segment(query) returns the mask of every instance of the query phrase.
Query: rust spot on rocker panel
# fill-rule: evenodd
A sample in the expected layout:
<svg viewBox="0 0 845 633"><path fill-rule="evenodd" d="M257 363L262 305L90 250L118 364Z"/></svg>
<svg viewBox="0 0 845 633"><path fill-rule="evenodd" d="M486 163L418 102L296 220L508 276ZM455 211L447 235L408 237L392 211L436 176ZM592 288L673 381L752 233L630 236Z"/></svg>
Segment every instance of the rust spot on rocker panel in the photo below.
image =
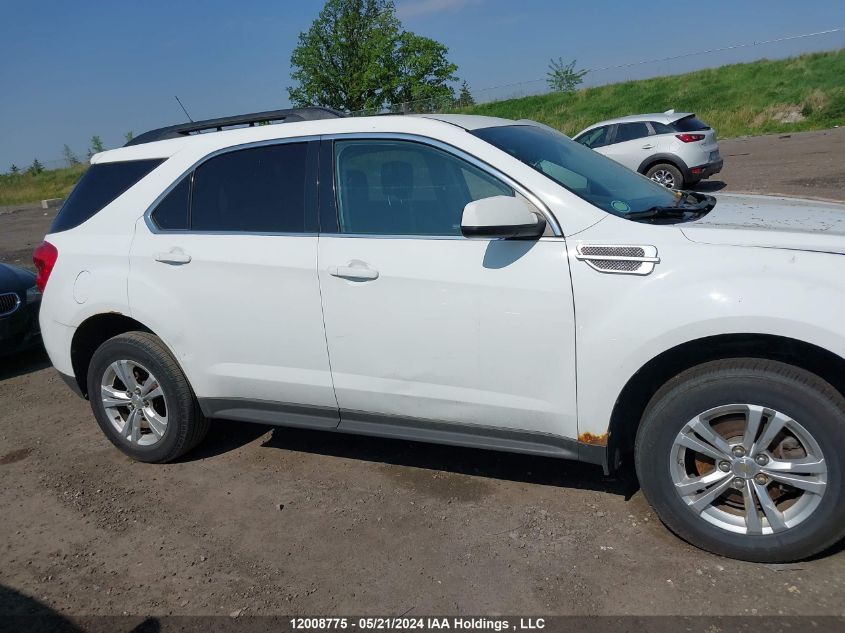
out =
<svg viewBox="0 0 845 633"><path fill-rule="evenodd" d="M583 443L600 446L606 446L608 439L608 433L597 435L587 432L578 435L578 440Z"/></svg>

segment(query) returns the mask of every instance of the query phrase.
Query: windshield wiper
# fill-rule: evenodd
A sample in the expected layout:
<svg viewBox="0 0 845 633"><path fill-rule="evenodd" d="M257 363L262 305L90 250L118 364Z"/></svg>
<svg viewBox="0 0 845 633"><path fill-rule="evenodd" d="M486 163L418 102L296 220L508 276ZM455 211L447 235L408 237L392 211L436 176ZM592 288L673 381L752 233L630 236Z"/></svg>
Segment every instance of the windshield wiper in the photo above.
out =
<svg viewBox="0 0 845 633"><path fill-rule="evenodd" d="M716 200L711 196L702 195L699 201L694 204L685 204L689 199L694 199L694 195L690 192L684 192L675 205L669 206L654 206L644 210L628 212L622 216L626 219L684 218L689 214L697 216L702 216L709 212L716 204Z"/></svg>
<svg viewBox="0 0 845 633"><path fill-rule="evenodd" d="M642 211L630 212L623 215L624 219L640 219L663 218L675 218L673 217L683 218L690 214L696 214L707 213L702 209L689 208L670 206L672 207L659 206L655 206Z"/></svg>

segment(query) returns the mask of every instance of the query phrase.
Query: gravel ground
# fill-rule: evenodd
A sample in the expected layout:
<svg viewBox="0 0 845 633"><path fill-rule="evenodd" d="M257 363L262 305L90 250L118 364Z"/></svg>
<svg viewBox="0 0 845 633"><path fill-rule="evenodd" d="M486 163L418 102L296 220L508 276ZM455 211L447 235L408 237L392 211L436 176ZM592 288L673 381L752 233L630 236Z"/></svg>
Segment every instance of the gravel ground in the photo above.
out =
<svg viewBox="0 0 845 633"><path fill-rule="evenodd" d="M60 613L76 615L137 614L405 614L447 613L699 615L844 614L845 558L842 547L808 562L792 565L756 565L724 559L699 551L675 537L657 520L634 484L605 478L597 467L548 459L217 421L204 445L179 463L157 466L134 463L117 452L101 434L86 403L70 393L40 353L0 361L0 615L23 611L31 598ZM845 129L722 141L725 189L845 199ZM25 264L56 210L0 211L0 260ZM709 182L702 189L721 190L723 183Z"/></svg>

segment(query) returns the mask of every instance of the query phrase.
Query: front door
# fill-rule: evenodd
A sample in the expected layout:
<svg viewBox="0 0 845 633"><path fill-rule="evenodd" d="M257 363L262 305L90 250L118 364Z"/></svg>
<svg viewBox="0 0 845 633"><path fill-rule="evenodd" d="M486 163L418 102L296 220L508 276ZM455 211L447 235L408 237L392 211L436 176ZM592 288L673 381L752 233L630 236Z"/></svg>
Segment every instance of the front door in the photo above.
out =
<svg viewBox="0 0 845 633"><path fill-rule="evenodd" d="M520 430L570 437L576 436L573 302L564 240L466 240L460 233L461 214L467 202L496 195L516 195L513 189L488 171L441 148L415 141L378 138L333 141L334 150L322 153L331 160L336 197L321 197L321 211L337 204L337 233L320 235L318 265L332 375L342 421L375 416L382 420L406 418L492 428Z"/></svg>

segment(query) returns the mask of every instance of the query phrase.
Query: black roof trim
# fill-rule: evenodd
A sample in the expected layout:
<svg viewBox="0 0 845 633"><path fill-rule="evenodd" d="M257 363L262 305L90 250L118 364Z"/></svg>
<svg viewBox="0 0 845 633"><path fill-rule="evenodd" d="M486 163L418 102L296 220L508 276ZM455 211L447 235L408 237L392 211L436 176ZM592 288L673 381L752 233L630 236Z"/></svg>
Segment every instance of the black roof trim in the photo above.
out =
<svg viewBox="0 0 845 633"><path fill-rule="evenodd" d="M293 122L347 117L345 113L330 108L314 106L309 107L279 110L274 110L185 123L165 127L148 131L128 141L124 147L168 139L177 138L208 130L222 131L226 127L240 126L247 125L251 127L257 123L268 122Z"/></svg>

